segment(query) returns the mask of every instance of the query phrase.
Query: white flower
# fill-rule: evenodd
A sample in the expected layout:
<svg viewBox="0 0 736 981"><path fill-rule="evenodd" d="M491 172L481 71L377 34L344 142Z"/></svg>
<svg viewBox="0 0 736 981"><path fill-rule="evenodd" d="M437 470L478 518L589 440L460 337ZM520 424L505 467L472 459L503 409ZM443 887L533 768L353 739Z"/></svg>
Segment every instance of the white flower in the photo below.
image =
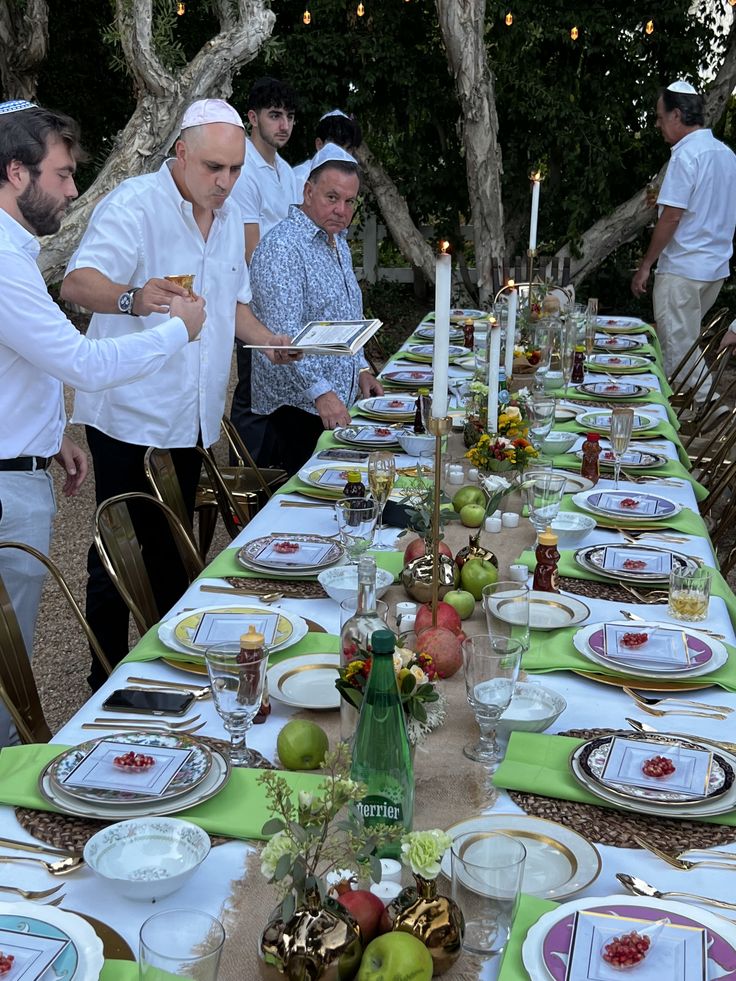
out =
<svg viewBox="0 0 736 981"><path fill-rule="evenodd" d="M395 655L399 654L400 660L400 668L407 667L416 654L408 648L401 647L395 649Z"/></svg>
<svg viewBox="0 0 736 981"><path fill-rule="evenodd" d="M409 668L410 672L416 680L417 685L425 684L429 680L426 674L419 665L414 665Z"/></svg>
<svg viewBox="0 0 736 981"><path fill-rule="evenodd" d="M395 649L393 656L393 664L395 673L398 674L403 667L400 649Z"/></svg>
<svg viewBox="0 0 736 981"><path fill-rule="evenodd" d="M413 873L427 879L433 879L438 875L443 854L451 844L452 840L448 834L438 829L423 832L419 831L409 833L403 836L401 846L402 860L404 864L410 866Z"/></svg>
<svg viewBox="0 0 736 981"><path fill-rule="evenodd" d="M491 474L483 478L481 482L484 489L490 496L499 492L505 492L509 490L511 486L510 482L501 476L496 474ZM508 444L509 441L499 436L498 441L504 445Z"/></svg>
<svg viewBox="0 0 736 981"><path fill-rule="evenodd" d="M298 791L298 805L300 810L306 810L310 809L314 800L314 795L306 791Z"/></svg>
<svg viewBox="0 0 736 981"><path fill-rule="evenodd" d="M295 844L283 830L274 835L266 844L261 854L261 874L270 881L273 877L279 860L283 855L295 856L296 852Z"/></svg>

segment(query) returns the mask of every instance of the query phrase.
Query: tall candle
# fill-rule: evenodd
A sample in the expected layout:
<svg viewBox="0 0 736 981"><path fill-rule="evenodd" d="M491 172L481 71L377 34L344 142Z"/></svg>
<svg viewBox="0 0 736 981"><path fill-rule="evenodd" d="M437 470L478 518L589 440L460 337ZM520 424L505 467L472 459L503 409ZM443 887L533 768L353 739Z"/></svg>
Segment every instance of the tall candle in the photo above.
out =
<svg viewBox="0 0 736 981"><path fill-rule="evenodd" d="M512 289L509 296L507 314L506 338L505 359L505 370L508 382L511 378L513 374L513 364L515 341L515 326L517 317L518 303L518 293L516 289Z"/></svg>
<svg viewBox="0 0 736 981"><path fill-rule="evenodd" d="M539 208L540 184L540 175L536 172L532 177L532 197L530 226L529 245L529 250L532 251L536 249L537 243L538 214Z"/></svg>
<svg viewBox="0 0 736 981"><path fill-rule="evenodd" d="M451 287L451 255L444 253L438 256L436 264L435 308L435 319L433 371L432 417L444 419L447 415L448 405L448 383Z"/></svg>
<svg viewBox="0 0 736 981"><path fill-rule="evenodd" d="M498 405L500 348L501 328L497 321L496 323L489 323L488 376L488 396L487 419L488 431L496 435L498 428Z"/></svg>

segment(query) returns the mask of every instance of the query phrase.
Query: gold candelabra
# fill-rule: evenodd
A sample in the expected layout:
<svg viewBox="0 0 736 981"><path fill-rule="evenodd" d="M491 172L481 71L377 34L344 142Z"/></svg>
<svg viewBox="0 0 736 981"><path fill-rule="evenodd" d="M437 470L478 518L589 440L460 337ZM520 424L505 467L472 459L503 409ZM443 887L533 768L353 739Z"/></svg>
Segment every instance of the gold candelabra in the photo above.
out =
<svg viewBox="0 0 736 981"><path fill-rule="evenodd" d="M442 445L443 438L448 435L452 427L452 421L451 417L439 418L431 417L427 422L428 431L435 437L434 466L434 488L432 522L432 588L431 592L432 626L437 627L437 610L439 595L439 561L441 477Z"/></svg>

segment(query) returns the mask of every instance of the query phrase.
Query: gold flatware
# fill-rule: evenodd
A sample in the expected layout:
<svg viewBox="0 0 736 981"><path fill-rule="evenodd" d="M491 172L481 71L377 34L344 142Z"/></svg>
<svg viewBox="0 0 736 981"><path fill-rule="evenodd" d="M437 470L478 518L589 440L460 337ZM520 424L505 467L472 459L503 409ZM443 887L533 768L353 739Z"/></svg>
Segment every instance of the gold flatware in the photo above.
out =
<svg viewBox="0 0 736 981"><path fill-rule="evenodd" d="M29 890L15 886L0 885L0 891L16 893L25 899L32 900L39 900L53 895L64 887L60 884L45 890Z"/></svg>
<svg viewBox="0 0 736 981"><path fill-rule="evenodd" d="M651 590L646 596L626 583L621 582L621 586L635 598L640 603L649 605L664 602L658 597L663 595L664 597L668 596L668 590Z"/></svg>
<svg viewBox="0 0 736 981"><path fill-rule="evenodd" d="M272 603L284 598L284 592L274 592L258 593L248 589L239 587L235 587L203 585L199 587L202 592L216 593L221 594L244 595L251 596L265 603ZM291 598L303 598L301 597L288 597Z"/></svg>
<svg viewBox="0 0 736 981"><path fill-rule="evenodd" d="M698 861L694 862L680 859L643 840L640 836L633 835L634 840L645 850L656 856L667 864L676 869L683 871L688 871L700 867L708 867L736 871L736 865L715 861Z"/></svg>
<svg viewBox="0 0 736 981"><path fill-rule="evenodd" d="M327 508L334 509L334 503L304 502L281 501L279 506L283 508Z"/></svg>
<svg viewBox="0 0 736 981"><path fill-rule="evenodd" d="M0 864L14 862L29 862L42 865L50 874L58 876L69 874L79 869L85 864L84 859L80 856L71 856L51 862L29 856L10 856L2 855L0 858Z"/></svg>
<svg viewBox="0 0 736 981"><path fill-rule="evenodd" d="M715 712L729 714L733 711L733 708L691 700L672 697L654 698L644 696L636 692L629 687L623 685L623 691L637 702L645 706L651 706L656 707L665 703L671 703L676 706L680 705L684 705Z"/></svg>
<svg viewBox="0 0 736 981"><path fill-rule="evenodd" d="M676 738L692 740L696 742L703 742L721 749L729 753L736 754L736 743L720 740L714 738L685 733L678 733L672 734L668 733L662 734L652 726L641 721L626 717L626 721L635 731L645 734L663 735Z"/></svg>
<svg viewBox="0 0 736 981"><path fill-rule="evenodd" d="M736 904L689 893L672 891L661 891L657 889L638 877L623 873L616 873L616 877L626 890L635 895L648 898L663 899L671 897L682 898L724 909L736 910Z"/></svg>
<svg viewBox="0 0 736 981"><path fill-rule="evenodd" d="M190 726L201 719L201 713L189 719L178 721L171 721L160 719L160 717L144 718L133 717L126 714L121 721L121 725L147 726L151 724L155 726L163 726L169 729L182 729ZM97 718L93 719L91 723L112 723L112 719L109 717Z"/></svg>
<svg viewBox="0 0 736 981"><path fill-rule="evenodd" d="M621 609L620 612L626 619L635 622L647 622L646 619L628 610ZM698 626L695 628L699 632L707 635L714 639L723 640L727 639L725 635ZM733 709L728 709L728 711L733 711Z"/></svg>
<svg viewBox="0 0 736 981"><path fill-rule="evenodd" d="M173 729L168 726L160 724L156 725L147 722L142 724L117 724L113 722L108 721L96 723L84 723L80 728L84 730L102 730L124 732L157 732L180 735L192 735L201 730L207 723L203 721L190 728L183 728Z"/></svg>
<svg viewBox="0 0 736 981"><path fill-rule="evenodd" d="M199 686L173 681L159 681L153 678L148 678L133 676L129 676L125 681L137 685L141 685L192 692L196 695L202 692L212 693L209 685Z"/></svg>
<svg viewBox="0 0 736 981"><path fill-rule="evenodd" d="M73 857L76 853L69 849L60 849L34 843L23 842L7 838L0 838L0 847L5 847L19 850L65 857Z"/></svg>
<svg viewBox="0 0 736 981"><path fill-rule="evenodd" d="M736 861L736 853L723 850L692 847L681 852L675 857L678 859L683 859L686 855L694 853L702 854L706 854L710 856L720 857Z"/></svg>
<svg viewBox="0 0 736 981"><path fill-rule="evenodd" d="M642 474L638 475L631 474L623 470L622 475L624 479L635 484L654 483L662 486L683 487L684 481L678 479L668 478L662 478L651 475Z"/></svg>
<svg viewBox="0 0 736 981"><path fill-rule="evenodd" d="M619 527L613 527L609 530L617 531L626 537L635 541L641 538L649 538L672 542L686 543L690 540L685 537L665 533L642 530L638 532L634 529Z"/></svg>
<svg viewBox="0 0 736 981"><path fill-rule="evenodd" d="M126 687L125 691L153 693L154 692L160 692L185 691L193 696L195 701L211 698L211 689L208 687L196 689L171 689L166 683L156 684L140 684ZM167 713L157 710L154 717L157 718ZM117 713L111 711L111 716Z"/></svg>
<svg viewBox="0 0 736 981"><path fill-rule="evenodd" d="M59 907L65 898L66 892L60 896L53 899L46 903L40 905Z"/></svg>
<svg viewBox="0 0 736 981"><path fill-rule="evenodd" d="M709 719L718 721L722 720L726 720L727 716L716 712L707 712L691 710L677 710L679 709L662 710L654 709L638 701L636 701L637 707L642 711L648 714L656 717L685 716Z"/></svg>

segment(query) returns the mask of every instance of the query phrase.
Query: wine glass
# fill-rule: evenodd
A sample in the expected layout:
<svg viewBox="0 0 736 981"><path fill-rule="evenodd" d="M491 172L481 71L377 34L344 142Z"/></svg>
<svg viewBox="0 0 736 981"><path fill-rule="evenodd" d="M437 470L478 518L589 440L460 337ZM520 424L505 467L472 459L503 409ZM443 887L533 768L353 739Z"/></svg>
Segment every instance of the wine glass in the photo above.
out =
<svg viewBox="0 0 736 981"><path fill-rule="evenodd" d="M543 395L536 395L528 399L525 406L529 419L529 439L540 457L542 453L542 444L549 434L554 424L556 405L555 397Z"/></svg>
<svg viewBox="0 0 736 981"><path fill-rule="evenodd" d="M496 738L496 731L498 720L510 703L518 675L523 647L517 640L507 637L490 637L486 635L476 635L463 642L462 647L467 701L473 710L480 729L480 738L477 743L466 745L463 750L464 755L493 769L500 763L500 753Z"/></svg>
<svg viewBox="0 0 736 981"><path fill-rule="evenodd" d="M379 512L379 505L376 501L366 498L343 498L335 503L335 510L341 542L347 551L351 563L357 563L361 555L373 545L374 532Z"/></svg>
<svg viewBox="0 0 736 981"><path fill-rule="evenodd" d="M246 747L246 734L261 706L269 654L266 646L253 650L241 650L239 645L231 642L212 646L204 652L215 707L231 737L230 758L232 765L253 768L263 764L263 755Z"/></svg>
<svg viewBox="0 0 736 981"><path fill-rule="evenodd" d="M575 350L575 343L577 332L577 325L573 315L569 314L562 328L560 339L560 357L562 377L564 385L564 396L567 398L573 370Z"/></svg>
<svg viewBox="0 0 736 981"><path fill-rule="evenodd" d="M380 540L382 530L383 510L389 495L393 487L396 475L395 458L393 452L382 450L370 452L368 463L368 482L372 497L379 507L378 516L378 525L374 547L378 550L385 550L392 547L384 544Z"/></svg>
<svg viewBox="0 0 736 981"><path fill-rule="evenodd" d="M634 408L618 406L612 410L610 422L610 437L611 445L614 456L614 474L615 488L618 489L622 457L628 448L633 430L634 416Z"/></svg>
<svg viewBox="0 0 736 981"><path fill-rule="evenodd" d="M551 367L551 363L554 328L549 321L543 321L534 325L532 332L532 339L534 355L537 359L534 384L536 389L543 393L545 389L545 378Z"/></svg>

